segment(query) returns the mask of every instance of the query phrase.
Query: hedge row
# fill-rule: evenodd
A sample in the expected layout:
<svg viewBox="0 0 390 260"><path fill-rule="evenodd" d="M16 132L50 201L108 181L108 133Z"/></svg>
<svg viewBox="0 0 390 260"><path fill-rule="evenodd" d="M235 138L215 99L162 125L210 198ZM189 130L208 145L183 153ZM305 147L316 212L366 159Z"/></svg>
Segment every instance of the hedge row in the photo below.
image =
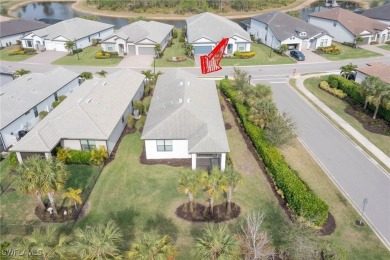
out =
<svg viewBox="0 0 390 260"><path fill-rule="evenodd" d="M82 164L87 165L91 164L91 151L76 150L66 149L59 147L57 150L57 158L67 164Z"/></svg>
<svg viewBox="0 0 390 260"><path fill-rule="evenodd" d="M262 159L267 168L267 172L273 180L275 184L282 192L288 206L299 216L311 221L316 225L321 226L325 223L328 217L329 207L326 203L314 194L298 176L295 171L290 168L283 157L275 147L269 145L266 140L263 130L251 123L247 118L249 111L248 107L235 101L235 99L237 92L232 86L229 80L222 80L220 84L220 88L227 97L230 98L241 120L243 127L251 140L256 150Z"/></svg>
<svg viewBox="0 0 390 260"><path fill-rule="evenodd" d="M364 105L365 99L360 93L360 85L355 82L347 79L338 75L330 75L328 78L328 82L330 85L332 81L337 81L338 88L340 89L355 101L363 105ZM387 110L381 106L380 105L378 112L379 115L385 119L385 120L390 122L390 110ZM375 107L372 105L368 105L368 107L371 111L375 111Z"/></svg>
<svg viewBox="0 0 390 260"><path fill-rule="evenodd" d="M330 45L332 46L324 47L319 47L317 48L317 52L321 53L337 55L340 54L340 50L339 47L338 47L334 45Z"/></svg>
<svg viewBox="0 0 390 260"><path fill-rule="evenodd" d="M235 58L246 59L254 57L256 53L253 51L244 52L236 51L235 53L234 51L234 56L229 58Z"/></svg>
<svg viewBox="0 0 390 260"><path fill-rule="evenodd" d="M346 97L347 95L340 89L330 87L327 81L321 81L319 85L320 88L333 95L342 99Z"/></svg>

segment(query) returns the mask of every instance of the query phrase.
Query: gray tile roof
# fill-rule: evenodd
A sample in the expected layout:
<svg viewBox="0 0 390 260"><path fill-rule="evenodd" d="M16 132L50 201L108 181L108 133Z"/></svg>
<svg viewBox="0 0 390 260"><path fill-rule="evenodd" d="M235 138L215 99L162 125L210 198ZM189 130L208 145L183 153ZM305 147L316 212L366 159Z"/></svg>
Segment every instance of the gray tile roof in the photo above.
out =
<svg viewBox="0 0 390 260"><path fill-rule="evenodd" d="M368 17L372 19L376 19L390 21L390 3L384 5L369 9L363 12L362 15Z"/></svg>
<svg viewBox="0 0 390 260"><path fill-rule="evenodd" d="M181 139L188 140L188 145L189 153L206 153L229 152L229 147L224 126L218 95L216 89L215 81L198 79L195 75L181 70L172 70L160 76L157 82L153 97L144 128L141 139L147 140L164 139L169 139L176 140Z"/></svg>
<svg viewBox="0 0 390 260"><path fill-rule="evenodd" d="M156 43L161 43L168 34L173 30L174 26L163 23L152 21L146 22L148 21L138 21L127 25L114 32L111 36L107 37L105 40L110 38L115 35L125 40L129 43L136 43L145 39L148 39Z"/></svg>
<svg viewBox="0 0 390 260"><path fill-rule="evenodd" d="M13 19L6 21L0 22L0 37L4 37L12 35L20 34L24 33L29 32L47 27L49 25L42 22L36 21L35 20L29 21L21 19Z"/></svg>
<svg viewBox="0 0 390 260"><path fill-rule="evenodd" d="M308 23L304 21L278 11L275 11L258 15L257 15L250 18L261 22L268 25L269 28L271 29L275 36L279 41L283 41L293 36L297 37L301 39L307 39L320 34L322 35L325 34L330 35L326 30L317 26ZM299 36L299 32L306 32L306 36Z"/></svg>
<svg viewBox="0 0 390 260"><path fill-rule="evenodd" d="M57 107L19 141L11 150L23 152L48 152L52 150L61 139L77 139L108 140L134 96L144 80L144 75L129 69L124 69L108 75L106 78L87 80L71 94Z"/></svg>
<svg viewBox="0 0 390 260"><path fill-rule="evenodd" d="M208 12L199 14L186 18L187 34L188 43L192 43L197 40L203 37L208 39L214 42L218 42L225 38L232 37L236 35L250 42L251 42L249 33L244 30L241 26L236 23L225 18Z"/></svg>
<svg viewBox="0 0 390 260"><path fill-rule="evenodd" d="M38 104L40 103L73 80L78 77L79 74L64 68L59 67L44 73L30 73L17 78L9 83L0 87L1 96L0 97L1 114L0 121L0 129L1 129L8 125Z"/></svg>
<svg viewBox="0 0 390 260"><path fill-rule="evenodd" d="M33 31L34 34L40 37L48 40L52 40L60 36L62 36L69 40L80 39L88 36L102 31L114 27L114 25L104 23L80 18L73 18L49 26L45 28L38 30Z"/></svg>

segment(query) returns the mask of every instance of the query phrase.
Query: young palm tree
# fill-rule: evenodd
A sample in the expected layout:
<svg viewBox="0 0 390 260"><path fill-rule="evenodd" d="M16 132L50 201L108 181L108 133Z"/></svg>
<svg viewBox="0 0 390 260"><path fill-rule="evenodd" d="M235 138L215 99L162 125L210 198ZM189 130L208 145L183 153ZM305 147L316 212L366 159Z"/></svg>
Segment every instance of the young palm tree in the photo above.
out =
<svg viewBox="0 0 390 260"><path fill-rule="evenodd" d="M182 192L188 196L189 204L189 210L191 214L193 213L194 209L193 210L193 205L194 195L196 195L200 185L199 180L200 172L198 171L187 168L187 169L182 170L180 173L179 184L178 188L180 192Z"/></svg>
<svg viewBox="0 0 390 260"><path fill-rule="evenodd" d="M374 86L377 85L380 80L378 77L368 76L363 80L361 84L360 93L365 99L364 109L366 109L369 102L371 96L374 91Z"/></svg>
<svg viewBox="0 0 390 260"><path fill-rule="evenodd" d="M266 127L277 114L277 108L275 104L272 100L263 98L254 102L249 112L248 119L254 124L258 126L263 129Z"/></svg>
<svg viewBox="0 0 390 260"><path fill-rule="evenodd" d="M209 172L211 173L203 172L200 175L200 185L204 187L206 195L207 195L209 203L209 210L212 216L214 213L214 202L220 195L222 191L222 187L221 182L222 175L221 171L217 168L215 167Z"/></svg>
<svg viewBox="0 0 390 260"><path fill-rule="evenodd" d="M16 78L24 75L27 74L31 73L31 72L30 70L20 69L18 71L17 69L13 75L13 78Z"/></svg>
<svg viewBox="0 0 390 260"><path fill-rule="evenodd" d="M75 41L67 41L64 45L65 49L71 54L72 53L75 46Z"/></svg>
<svg viewBox="0 0 390 260"><path fill-rule="evenodd" d="M95 73L97 74L101 77L103 78L106 77L106 76L108 72L104 70L102 70Z"/></svg>
<svg viewBox="0 0 390 260"><path fill-rule="evenodd" d="M72 255L80 258L81 259L120 259L121 253L118 247L122 242L122 235L119 228L114 220L110 220L106 225L97 225L92 227L88 229L84 229L77 228L74 232L72 237L73 241L70 243L69 252Z"/></svg>
<svg viewBox="0 0 390 260"><path fill-rule="evenodd" d="M346 77L344 78L348 78L354 71L356 74L357 65L355 65L351 63L348 64L341 67L340 66L341 73L340 71L341 76Z"/></svg>
<svg viewBox="0 0 390 260"><path fill-rule="evenodd" d="M68 198L70 203L72 200L74 203L75 209L77 209L77 204L82 204L82 200L80 195L82 191L83 190L79 189L68 188L68 191L62 195L62 198Z"/></svg>
<svg viewBox="0 0 390 260"><path fill-rule="evenodd" d="M155 50L156 57L158 58L160 57L162 52L162 48L160 44L155 44L154 50Z"/></svg>
<svg viewBox="0 0 390 260"><path fill-rule="evenodd" d="M231 205L233 192L238 185L242 183L242 177L240 173L235 170L232 166L227 166L222 176L221 182L222 184L222 190L226 192L227 196L227 212L230 213L231 211Z"/></svg>
<svg viewBox="0 0 390 260"><path fill-rule="evenodd" d="M138 259L153 260L172 259L176 256L177 252L176 248L172 245L171 240L168 235L160 236L157 232L153 231L153 232L144 233L141 237L137 237L132 245L130 250L126 255L131 259Z"/></svg>
<svg viewBox="0 0 390 260"><path fill-rule="evenodd" d="M248 77L248 73L245 71L238 68L234 67L233 78L234 76L234 85L235 89L239 90L245 88L243 87L249 84Z"/></svg>
<svg viewBox="0 0 390 260"><path fill-rule="evenodd" d="M99 148L96 148L91 151L91 162L99 166L101 166L105 163L104 162L108 157L108 153L107 149L103 146L99 146Z"/></svg>
<svg viewBox="0 0 390 260"><path fill-rule="evenodd" d="M222 259L241 259L240 254L240 245L238 239L234 236L230 235L226 224L208 224L204 230L202 238L198 238L196 242L194 253L195 257L199 259L209 259L213 260Z"/></svg>

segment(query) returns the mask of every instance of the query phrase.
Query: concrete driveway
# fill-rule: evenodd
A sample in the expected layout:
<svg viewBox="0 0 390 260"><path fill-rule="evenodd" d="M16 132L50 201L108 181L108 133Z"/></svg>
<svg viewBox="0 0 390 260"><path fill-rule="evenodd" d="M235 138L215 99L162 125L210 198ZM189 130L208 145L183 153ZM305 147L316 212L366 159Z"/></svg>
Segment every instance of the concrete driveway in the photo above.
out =
<svg viewBox="0 0 390 260"><path fill-rule="evenodd" d="M153 66L153 55L126 55L122 60L117 66L117 67L124 68L149 68Z"/></svg>
<svg viewBox="0 0 390 260"><path fill-rule="evenodd" d="M51 64L52 62L65 56L69 53L68 52L52 51L46 51L40 52L42 51L37 51L37 54L28 59L24 61L24 63L37 64L41 64L39 65L46 64Z"/></svg>
<svg viewBox="0 0 390 260"><path fill-rule="evenodd" d="M302 49L302 51L301 51L305 56L305 61L299 61L299 63L314 63L325 62L329 62L328 60L317 54L313 52L313 50Z"/></svg>
<svg viewBox="0 0 390 260"><path fill-rule="evenodd" d="M368 50L374 52L379 53L385 56L390 56L390 51L377 47L381 45L359 45L360 48Z"/></svg>

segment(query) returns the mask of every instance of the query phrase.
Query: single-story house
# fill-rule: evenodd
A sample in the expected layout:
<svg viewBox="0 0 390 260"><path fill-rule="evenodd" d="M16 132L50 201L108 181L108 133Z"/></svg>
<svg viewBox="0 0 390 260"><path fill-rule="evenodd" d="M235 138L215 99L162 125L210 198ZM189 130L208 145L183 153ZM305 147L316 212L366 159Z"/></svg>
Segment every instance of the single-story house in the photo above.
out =
<svg viewBox="0 0 390 260"><path fill-rule="evenodd" d="M155 45L160 44L163 51L168 42L172 37L172 33L174 26L163 23L152 21L138 21L133 23L132 23L125 26L116 31L111 35L102 40L101 46L104 51L114 52L114 51L119 53L119 55L123 55L125 52L130 55L155 55Z"/></svg>
<svg viewBox="0 0 390 260"><path fill-rule="evenodd" d="M64 68L59 67L44 73L32 73L21 76L12 81L7 84L0 87L0 104L2 113L0 119L0 152L15 144L21 138L25 131L29 131L40 121L39 112L44 111L50 112L52 109L52 103L57 100L60 95L67 95L73 91L79 84L79 74Z"/></svg>
<svg viewBox="0 0 390 260"><path fill-rule="evenodd" d="M389 84L390 84L390 65L385 64L380 62L370 62L372 63L367 63L367 66L363 67L358 67L355 81L359 83L360 83L368 76L373 76L378 77L383 81Z"/></svg>
<svg viewBox="0 0 390 260"><path fill-rule="evenodd" d="M333 40L341 43L346 42L351 43L355 43L355 39L360 36L364 39L363 44L368 44L372 41L378 41L381 43L387 41L389 32L388 25L369 18L365 16L354 13L339 7L334 8L319 12L309 14L309 23L320 27L330 32L334 38Z"/></svg>
<svg viewBox="0 0 390 260"><path fill-rule="evenodd" d="M19 162L32 155L40 155L49 158L55 153L57 147L64 147L79 150L90 150L102 146L111 154L126 124L125 119L128 115L133 113L133 103L137 100L141 99L144 89L145 76L139 73L129 69L123 69L110 74L105 78L87 80L41 121L16 144L9 151L15 151Z"/></svg>
<svg viewBox="0 0 390 260"><path fill-rule="evenodd" d="M42 22L33 20L29 21L21 19L13 19L9 20L0 22L0 47L10 46L14 44L24 36L35 30L41 29L46 27L49 25Z"/></svg>
<svg viewBox="0 0 390 260"><path fill-rule="evenodd" d="M250 18L249 24L247 24L247 31L257 39L261 39L262 42L273 49L277 49L280 45L285 44L289 46L289 49L293 49L302 50L302 48L309 49L316 49L319 47L323 47L330 46L332 42L332 37L326 30L281 12L277 11L266 13L254 16Z"/></svg>
<svg viewBox="0 0 390 260"><path fill-rule="evenodd" d="M224 54L234 54L235 51L250 51L251 39L249 33L244 30L239 24L220 16L207 12L203 13L186 18L186 34L188 43L194 46L194 55L201 55L210 53L213 48L224 38L230 38Z"/></svg>
<svg viewBox="0 0 390 260"><path fill-rule="evenodd" d="M44 49L48 50L61 51L66 52L65 43L68 41L75 41L75 48L84 48L92 45L92 39L102 39L112 34L114 25L89 20L80 18L73 18L49 26L40 30L36 30L21 38L23 47L28 48L32 48L42 50Z"/></svg>
<svg viewBox="0 0 390 260"><path fill-rule="evenodd" d="M13 72L2 66L0 66L0 87L10 82L14 79L14 72Z"/></svg>
<svg viewBox="0 0 390 260"><path fill-rule="evenodd" d="M369 9L363 12L362 15L375 20L386 24L390 26L390 3L387 3L387 4ZM387 38L390 39L390 37Z"/></svg>
<svg viewBox="0 0 390 260"><path fill-rule="evenodd" d="M191 159L192 169L219 167L224 171L226 162L226 153L230 152L226 134L218 96L215 81L198 79L197 76L182 70L172 70L165 73L158 78L148 114L143 131L141 139L145 141L145 149L146 159L150 160L157 159Z"/></svg>

